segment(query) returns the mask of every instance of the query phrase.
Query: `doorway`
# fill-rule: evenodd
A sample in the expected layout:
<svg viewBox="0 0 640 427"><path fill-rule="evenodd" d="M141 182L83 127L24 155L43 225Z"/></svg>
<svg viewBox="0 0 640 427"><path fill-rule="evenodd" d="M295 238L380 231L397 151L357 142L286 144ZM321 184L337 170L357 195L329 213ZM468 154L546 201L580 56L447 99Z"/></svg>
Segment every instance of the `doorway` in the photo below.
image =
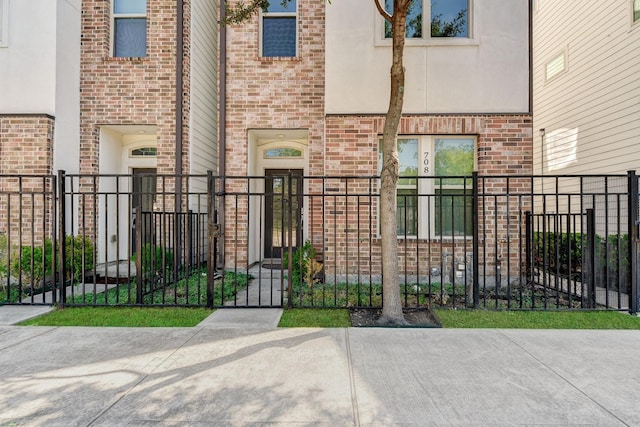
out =
<svg viewBox="0 0 640 427"><path fill-rule="evenodd" d="M153 207L156 200L156 188L157 180L155 168L132 168L133 185L132 204L131 216L132 214L131 229L131 252L136 253L137 237L137 229L141 226L141 231L142 245L150 243L153 237L153 222L152 218L153 212ZM136 221L136 214L139 209L141 213L142 223L137 225Z"/></svg>
<svg viewBox="0 0 640 427"><path fill-rule="evenodd" d="M302 183L303 169L266 169L265 174L265 223L264 258L272 260L277 259L281 260L284 250L288 248L290 240L294 249L302 245L302 211L303 189ZM288 233L291 228L291 234Z"/></svg>

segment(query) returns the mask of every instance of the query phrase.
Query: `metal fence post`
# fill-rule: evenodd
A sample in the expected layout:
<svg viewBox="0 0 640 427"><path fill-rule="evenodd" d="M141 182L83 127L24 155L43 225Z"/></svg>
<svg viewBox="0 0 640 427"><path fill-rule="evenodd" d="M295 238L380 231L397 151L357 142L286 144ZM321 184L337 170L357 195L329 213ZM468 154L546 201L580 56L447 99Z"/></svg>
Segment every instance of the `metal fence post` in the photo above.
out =
<svg viewBox="0 0 640 427"><path fill-rule="evenodd" d="M58 197L58 246L58 257L60 265L58 278L59 286L59 303L61 307L64 307L66 303L66 287L65 283L66 271L66 241L65 237L66 217L65 188L65 170L58 170L57 185L53 187L54 197ZM55 302L55 289L53 292L54 304ZM55 288L55 279L54 281L54 290ZM55 193L57 190L57 196Z"/></svg>
<svg viewBox="0 0 640 427"><path fill-rule="evenodd" d="M473 232L473 279L473 308L477 309L480 304L480 299L479 290L480 286L479 277L479 215L478 211L479 209L479 185L478 172L474 171L472 175L472 210Z"/></svg>
<svg viewBox="0 0 640 427"><path fill-rule="evenodd" d="M288 288L288 307L293 308L293 286L294 282L293 277L293 242L292 244L293 233L293 181L292 183L293 175L290 170L287 177L288 181L288 206L287 213L283 213L283 217L288 216L288 274L289 279ZM302 281L303 272L301 271L299 280ZM299 261L302 263L302 256ZM297 267L301 269L301 264Z"/></svg>
<svg viewBox="0 0 640 427"><path fill-rule="evenodd" d="M137 208L135 214L136 249L136 304L143 304L143 291L144 275L142 257L143 259L142 247L143 249L142 240L142 221L142 212L140 208ZM154 258L153 253L153 247L150 252L148 262L152 263Z"/></svg>
<svg viewBox="0 0 640 427"><path fill-rule="evenodd" d="M595 292L596 270L596 238L595 215L595 209L586 209L587 229L587 253L585 257L585 273L586 277L583 277L583 282L586 286L586 297L584 285L582 291L582 299L587 308L595 308Z"/></svg>
<svg viewBox="0 0 640 427"><path fill-rule="evenodd" d="M215 213L214 206L215 182L213 176L212 171L208 171L207 174L207 278L206 301L206 308L212 308L214 303L213 298L215 267L215 260L216 256L215 251L214 230L215 224L214 211Z"/></svg>
<svg viewBox="0 0 640 427"><path fill-rule="evenodd" d="M628 241L629 247L629 254L630 274L629 281L630 285L629 306L629 312L635 315L638 311L638 297L639 293L638 270L638 245L640 241L640 237L638 234L638 228L639 194L638 177L633 169L628 172L628 222L629 220L628 229L629 237Z"/></svg>

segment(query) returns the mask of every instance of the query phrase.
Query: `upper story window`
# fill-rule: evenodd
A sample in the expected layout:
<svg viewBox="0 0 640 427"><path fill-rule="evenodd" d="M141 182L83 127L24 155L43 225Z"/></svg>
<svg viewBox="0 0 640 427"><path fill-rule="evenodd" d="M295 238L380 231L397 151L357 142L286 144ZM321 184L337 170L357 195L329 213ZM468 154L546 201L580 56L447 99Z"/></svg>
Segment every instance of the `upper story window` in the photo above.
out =
<svg viewBox="0 0 640 427"><path fill-rule="evenodd" d="M469 27L470 5L470 0L412 0L409 9L407 17L406 38L410 39L417 38L450 38L454 37L465 38L470 37ZM391 26L389 22L385 21L384 32L384 38L391 38ZM430 32L426 35L423 30L423 26L425 22L425 17L428 17L430 24ZM385 9L391 13L393 12L393 0L385 0Z"/></svg>
<svg viewBox="0 0 640 427"><path fill-rule="evenodd" d="M271 1L267 11L262 13L261 17L262 35L261 41L262 45L262 57L295 57L297 54L297 0L292 0L283 5L278 1Z"/></svg>
<svg viewBox="0 0 640 427"><path fill-rule="evenodd" d="M146 57L147 39L146 31L147 23L146 8L147 4L147 0L112 0L113 4L112 15L113 57Z"/></svg>
<svg viewBox="0 0 640 427"><path fill-rule="evenodd" d="M632 0L633 2L632 8L633 10L633 22L637 22L640 21L640 0Z"/></svg>
<svg viewBox="0 0 640 427"><path fill-rule="evenodd" d="M9 0L0 0L0 47L4 47L7 46L8 40L8 30Z"/></svg>

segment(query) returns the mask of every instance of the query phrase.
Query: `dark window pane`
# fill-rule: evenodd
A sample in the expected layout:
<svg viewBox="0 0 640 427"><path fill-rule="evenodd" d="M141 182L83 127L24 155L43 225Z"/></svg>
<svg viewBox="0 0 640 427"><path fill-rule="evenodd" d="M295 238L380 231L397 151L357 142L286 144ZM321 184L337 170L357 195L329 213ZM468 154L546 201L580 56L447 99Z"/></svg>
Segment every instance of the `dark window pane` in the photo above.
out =
<svg viewBox="0 0 640 427"><path fill-rule="evenodd" d="M431 0L431 37L469 37L468 26L468 0Z"/></svg>
<svg viewBox="0 0 640 427"><path fill-rule="evenodd" d="M296 57L296 18L292 17L263 17L263 57Z"/></svg>
<svg viewBox="0 0 640 427"><path fill-rule="evenodd" d="M284 6L281 3L283 2L280 0L271 0L269 6L267 10L270 13L284 13L282 12L291 13L296 13L296 0L291 0L286 2Z"/></svg>
<svg viewBox="0 0 640 427"><path fill-rule="evenodd" d="M468 236L472 235L473 226L472 217L472 190L443 189L435 191L435 227L436 235L444 237L461 236Z"/></svg>
<svg viewBox="0 0 640 427"><path fill-rule="evenodd" d="M114 0L114 12L118 14L146 14L146 0Z"/></svg>
<svg viewBox="0 0 640 427"><path fill-rule="evenodd" d="M418 38L422 37L422 0L412 0L407 16L407 23L405 33L406 38ZM385 20L385 38L392 38L391 24ZM393 0L385 0L385 8L391 15L393 12Z"/></svg>
<svg viewBox="0 0 640 427"><path fill-rule="evenodd" d="M114 46L114 57L142 57L146 56L146 18L117 18L115 22L114 37L115 41Z"/></svg>

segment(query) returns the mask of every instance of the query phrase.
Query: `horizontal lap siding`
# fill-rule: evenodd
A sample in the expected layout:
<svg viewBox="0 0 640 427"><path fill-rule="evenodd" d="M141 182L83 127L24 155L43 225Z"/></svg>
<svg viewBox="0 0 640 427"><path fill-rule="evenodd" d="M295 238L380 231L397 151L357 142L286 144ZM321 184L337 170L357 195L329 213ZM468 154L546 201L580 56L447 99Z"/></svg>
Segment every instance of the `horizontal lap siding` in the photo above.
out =
<svg viewBox="0 0 640 427"><path fill-rule="evenodd" d="M595 2L584 8L577 8L569 2L545 2L540 4L534 18L534 130L544 128L547 136L559 129L574 129L577 133L577 145L574 159L566 158L553 170L549 170L549 154L541 139L541 135L536 135L534 173L622 173L628 170L640 168L637 158L637 146L640 141L640 84L638 77L640 73L640 23L631 24L631 10L629 1L608 0L601 2ZM545 66L548 61L565 50L567 56L567 71L547 81L545 77ZM555 149L571 149L569 139L556 142Z"/></svg>

